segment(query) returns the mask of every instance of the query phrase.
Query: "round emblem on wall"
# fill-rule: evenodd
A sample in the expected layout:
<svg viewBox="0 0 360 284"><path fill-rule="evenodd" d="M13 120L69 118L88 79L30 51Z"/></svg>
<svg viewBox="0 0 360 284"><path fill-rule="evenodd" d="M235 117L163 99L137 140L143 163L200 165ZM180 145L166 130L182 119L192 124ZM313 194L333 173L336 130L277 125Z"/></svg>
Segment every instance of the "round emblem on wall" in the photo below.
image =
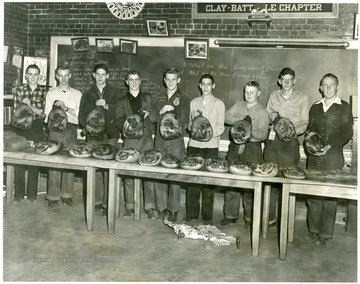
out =
<svg viewBox="0 0 360 284"><path fill-rule="evenodd" d="M142 10L144 6L144 3L134 2L122 2L124 3L116 2L106 2L107 6L111 13L116 17L120 19L132 19L138 16Z"/></svg>

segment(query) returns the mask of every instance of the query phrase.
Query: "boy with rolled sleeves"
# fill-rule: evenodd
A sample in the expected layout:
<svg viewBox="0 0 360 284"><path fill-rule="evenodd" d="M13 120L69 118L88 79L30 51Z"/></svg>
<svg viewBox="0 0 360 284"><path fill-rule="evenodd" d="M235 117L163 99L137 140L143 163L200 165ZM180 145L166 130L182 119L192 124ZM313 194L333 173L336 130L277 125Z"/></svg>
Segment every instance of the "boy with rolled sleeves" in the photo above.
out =
<svg viewBox="0 0 360 284"><path fill-rule="evenodd" d="M250 116L252 128L250 141L244 144L236 144L232 141L230 141L227 157L229 164L235 161L239 161L249 163L258 163L263 160L263 156L261 142L266 139L270 120L266 109L257 101L261 94L259 82L251 81L245 84L244 93L245 101L239 101L232 106L225 114L225 124L232 125L241 120L246 116ZM227 190L225 194L224 213L224 219L220 221L220 225L228 225L236 222L239 217L240 197L241 192L237 191ZM243 201L245 228L251 229L253 206L253 193L248 191L243 191Z"/></svg>
<svg viewBox="0 0 360 284"><path fill-rule="evenodd" d="M342 170L344 166L344 161L343 147L348 142L352 135L353 119L350 105L341 99L337 94L339 86L339 79L333 74L329 73L324 75L320 83L320 89L323 95L323 99L313 104L310 110L308 131L320 134L324 146L318 154L314 155L308 155L307 164L307 169L320 170ZM325 245L333 237L336 215L337 203L335 199L320 197L307 198L308 213L307 211L307 222L309 233L306 238L309 240L315 240L316 245Z"/></svg>
<svg viewBox="0 0 360 284"><path fill-rule="evenodd" d="M180 73L177 69L173 68L171 69L167 69L164 74L164 82L166 86L166 91L158 96L154 107L150 114L150 119L157 123L154 148L161 151L163 155L167 154L171 154L181 160L185 157L185 144L183 136L170 140L165 140L160 133L160 122L162 115L168 112L174 112L182 128L182 132L184 134L189 122L189 118L190 102L188 96L180 90L178 86L181 80ZM181 185L172 183L156 182L155 185L156 207L158 211L158 218L163 221L169 213L168 220L171 222L177 222L177 215L180 209Z"/></svg>
<svg viewBox="0 0 360 284"><path fill-rule="evenodd" d="M307 128L309 113L309 105L307 96L303 94L295 89L296 80L295 75L295 71L288 67L282 69L279 75L278 82L282 89L273 92L270 96L266 108L269 114L270 120L273 121L279 115L290 120L294 125L297 136L304 134ZM292 140L288 142L284 142L278 138L272 126L265 142L264 155L264 160L274 162L281 168L290 167L297 167L300 160L300 144L298 138ZM277 190L274 186L271 190L269 226L276 226L276 212Z"/></svg>
<svg viewBox="0 0 360 284"><path fill-rule="evenodd" d="M193 99L190 103L190 113L189 130L191 130L194 118L201 112L204 117L208 119L213 130L213 136L209 141L205 142L196 141L190 137L188 145L188 155L201 155L204 159L211 158L218 158L220 138L225 129L224 123L225 117L225 106L222 100L214 96L213 91L215 87L215 82L213 76L209 74L203 74L199 82L199 85L202 95ZM186 198L186 216L185 221L188 222L198 218L200 211L200 194L202 191L202 217L205 225L212 224L213 215L214 193L214 187L194 186L188 186Z"/></svg>

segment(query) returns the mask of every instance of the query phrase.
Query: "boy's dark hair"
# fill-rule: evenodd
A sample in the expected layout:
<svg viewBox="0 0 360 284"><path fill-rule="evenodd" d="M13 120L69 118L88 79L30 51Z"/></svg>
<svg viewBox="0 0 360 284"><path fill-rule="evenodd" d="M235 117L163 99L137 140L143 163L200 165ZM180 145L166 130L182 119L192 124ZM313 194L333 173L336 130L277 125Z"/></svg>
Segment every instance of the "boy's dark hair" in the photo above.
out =
<svg viewBox="0 0 360 284"><path fill-rule="evenodd" d="M208 74L203 74L205 75L202 75L199 81L199 83L201 83L203 79L210 79L212 82L213 85L215 82L215 81L212 75Z"/></svg>
<svg viewBox="0 0 360 284"><path fill-rule="evenodd" d="M106 74L107 74L109 73L108 68L105 64L98 64L94 67L93 72L93 73L97 73L95 72L99 69L101 69L105 70Z"/></svg>
<svg viewBox="0 0 360 284"><path fill-rule="evenodd" d="M322 78L320 82L320 86L321 86L324 79L327 78L331 78L335 79L337 85L339 84L339 80L337 76L331 73L326 73L328 74L325 74Z"/></svg>
<svg viewBox="0 0 360 284"><path fill-rule="evenodd" d="M31 64L27 66L25 74L26 73L27 74L29 69L37 69L40 75L40 68L35 64Z"/></svg>
<svg viewBox="0 0 360 284"><path fill-rule="evenodd" d="M55 73L56 75L58 71L66 70L70 70L69 71L71 74L71 70L69 66L63 65L61 65L57 67L55 71Z"/></svg>
<svg viewBox="0 0 360 284"><path fill-rule="evenodd" d="M250 81L246 83L244 87L244 91L245 91L245 87L248 86L252 86L257 88L259 92L260 90L260 84L256 81Z"/></svg>
<svg viewBox="0 0 360 284"><path fill-rule="evenodd" d="M132 70L128 72L126 76L126 81L128 79L130 75L138 75L141 79L140 73L138 71Z"/></svg>
<svg viewBox="0 0 360 284"><path fill-rule="evenodd" d="M295 71L292 69L288 67L287 67L285 68L284 68L280 71L278 79L280 79L284 76L286 75L290 75L294 77L295 79Z"/></svg>

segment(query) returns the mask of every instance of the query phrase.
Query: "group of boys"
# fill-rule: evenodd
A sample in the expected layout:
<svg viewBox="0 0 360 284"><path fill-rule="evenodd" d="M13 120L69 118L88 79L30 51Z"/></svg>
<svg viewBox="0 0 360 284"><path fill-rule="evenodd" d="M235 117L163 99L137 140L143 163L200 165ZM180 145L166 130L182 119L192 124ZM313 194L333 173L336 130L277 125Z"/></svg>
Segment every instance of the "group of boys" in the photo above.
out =
<svg viewBox="0 0 360 284"><path fill-rule="evenodd" d="M308 131L318 132L324 139L324 148L317 156L309 155L307 168L321 170L343 169L344 164L343 147L351 137L353 120L349 104L339 98L337 94L339 82L335 75L327 74L321 79L320 88L324 99L314 103L309 112L308 97L294 89L296 81L295 72L290 68L285 68L279 73L278 84L282 87L270 95L266 108L257 101L262 92L259 83L255 81L246 82L244 89L244 100L240 99L227 111L222 100L214 96L215 80L211 74L203 74L198 82L201 95L190 101L189 96L180 90L180 72L176 69L166 69L163 79L167 90L157 96L141 91L141 78L139 72L131 71L126 75L127 94L120 94L119 89L108 84L109 70L105 64L97 64L93 71L94 85L83 94L70 86L71 70L65 66L59 66L54 73L59 85L46 92L37 82L41 70L34 64L27 67L25 76L28 83L17 89L14 98L14 107L23 102L30 106L36 115L32 128L26 132L13 129L28 139L37 142L45 138L43 119L46 124L51 108L55 105L65 110L69 122L64 132L49 131L46 139L60 142L69 148L77 143L77 126L85 127L87 115L95 108L101 108L105 116L106 130L104 134L86 137L87 142L95 145L103 143L117 144L118 138L122 138L124 147L133 147L141 152L153 148L165 154L171 154L182 160L186 155L197 154L205 158L218 158L220 138L225 129L225 124L230 126L247 116L251 118L252 129L250 142L240 145L230 141L227 157L228 162L239 161L250 163L258 163L264 160L274 162L280 167L297 167L300 159L300 146L299 139L294 139L289 142L281 141L274 132L272 121L278 116L288 118L294 125L298 137ZM180 207L181 185L176 183L145 180L143 184L144 192L144 208L148 218L177 222ZM336 212L336 200L308 198L307 202L308 208L308 226L310 234L306 238L322 245L333 236ZM195 141L190 135L187 147L183 136L172 140L166 140L160 134L159 127L162 116L168 112L174 112L184 133L190 130L195 117L200 113L209 120L213 131L213 137L207 142ZM205 224L213 224L214 187L191 185L186 189L186 215L184 221L189 222L200 217L200 193L202 196L201 216ZM74 173L66 170L49 170L47 199L51 207L57 207L59 200L69 206L75 206L73 199ZM219 225L234 224L239 217L240 194L238 190L228 189L225 194L224 218ZM121 136L125 120L134 113L140 115L144 122L144 135L138 139L131 139ZM99 171L96 176L96 193L95 210L106 214L107 200L107 173ZM124 182L125 217L134 216L134 179L126 178ZM15 201L20 202L25 196L25 167L17 166L15 172ZM253 200L252 193L244 190L243 195L244 219L246 228L250 230L252 222ZM32 202L36 201L38 169L29 166L28 199ZM276 224L276 212L277 190L273 187L272 192L269 225ZM263 152L262 145L263 141L265 145Z"/></svg>

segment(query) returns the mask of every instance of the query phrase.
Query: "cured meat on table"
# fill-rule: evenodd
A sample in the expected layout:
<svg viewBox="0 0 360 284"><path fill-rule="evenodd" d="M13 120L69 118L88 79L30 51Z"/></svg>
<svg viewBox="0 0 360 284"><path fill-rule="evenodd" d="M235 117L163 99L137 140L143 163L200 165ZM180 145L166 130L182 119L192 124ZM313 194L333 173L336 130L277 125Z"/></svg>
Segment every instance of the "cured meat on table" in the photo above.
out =
<svg viewBox="0 0 360 284"><path fill-rule="evenodd" d="M171 112L167 112L161 117L160 122L160 133L164 140L171 140L176 139L180 137L182 137L182 129L180 124L176 117L175 113Z"/></svg>
<svg viewBox="0 0 360 284"><path fill-rule="evenodd" d="M161 163L162 166L169 168L176 168L180 167L180 163L181 163L179 159L175 156L170 154L165 154L162 158L160 163Z"/></svg>
<svg viewBox="0 0 360 284"><path fill-rule="evenodd" d="M141 138L144 134L144 123L142 118L137 114L133 114L126 119L124 123L123 132L124 136L129 139L137 139Z"/></svg>
<svg viewBox="0 0 360 284"><path fill-rule="evenodd" d="M95 146L92 152L92 157L97 159L108 160L114 159L115 156L117 151L116 147L110 144L101 144L96 146Z"/></svg>
<svg viewBox="0 0 360 284"><path fill-rule="evenodd" d="M251 117L247 115L244 119L237 122L230 128L230 134L233 141L237 144L243 144L249 141L251 137L252 126L251 121Z"/></svg>
<svg viewBox="0 0 360 284"><path fill-rule="evenodd" d="M78 158L88 158L92 156L92 151L94 150L94 146L93 145L86 142L79 142L70 148L68 152L70 156Z"/></svg>
<svg viewBox="0 0 360 284"><path fill-rule="evenodd" d="M161 152L154 149L150 149L152 150L146 150L141 153L138 160L138 163L142 165L151 166L156 166L160 164L162 156L162 154Z"/></svg>
<svg viewBox="0 0 360 284"><path fill-rule="evenodd" d="M228 172L229 168L228 167L228 163L225 159L217 158L210 158L205 160L205 168L209 171L211 172L222 173Z"/></svg>
<svg viewBox="0 0 360 284"><path fill-rule="evenodd" d="M245 162L239 161L234 161L229 164L229 172L234 173L232 174L242 175L246 176L251 175L252 171L252 170L249 164Z"/></svg>
<svg viewBox="0 0 360 284"><path fill-rule="evenodd" d="M59 142L51 141L40 141L35 144L35 152L38 154L45 155L49 155L53 154L59 150L61 145Z"/></svg>
<svg viewBox="0 0 360 284"><path fill-rule="evenodd" d="M191 129L191 138L197 141L203 142L207 142L208 141L212 138L213 134L213 130L209 120L202 115L202 112L198 111L199 115L194 118Z"/></svg>
<svg viewBox="0 0 360 284"><path fill-rule="evenodd" d="M305 171L298 167L287 167L282 169L282 174L285 178L296 179L304 179L306 178L306 174Z"/></svg>
<svg viewBox="0 0 360 284"><path fill-rule="evenodd" d="M123 147L117 152L115 156L115 160L121 162L130 163L137 162L139 158L140 154L140 153L137 149L130 147Z"/></svg>
<svg viewBox="0 0 360 284"><path fill-rule="evenodd" d="M12 126L15 128L23 130L28 130L32 125L33 121L35 117L35 113L33 111L27 104L22 103L21 102L15 110L11 119L10 124Z"/></svg>
<svg viewBox="0 0 360 284"><path fill-rule="evenodd" d="M29 144L29 143L25 137L19 135L12 131L4 131L3 136L4 134L3 138L4 146L3 144L4 150L5 151L17 151L22 150L28 148Z"/></svg>
<svg viewBox="0 0 360 284"><path fill-rule="evenodd" d="M198 170L202 168L204 166L205 162L204 158L202 156L198 155L188 155L181 163L181 168L188 170Z"/></svg>
<svg viewBox="0 0 360 284"><path fill-rule="evenodd" d="M269 162L263 161L265 162L255 163L251 165L253 175L263 177L274 177L278 174L279 168L277 164L273 162Z"/></svg>

